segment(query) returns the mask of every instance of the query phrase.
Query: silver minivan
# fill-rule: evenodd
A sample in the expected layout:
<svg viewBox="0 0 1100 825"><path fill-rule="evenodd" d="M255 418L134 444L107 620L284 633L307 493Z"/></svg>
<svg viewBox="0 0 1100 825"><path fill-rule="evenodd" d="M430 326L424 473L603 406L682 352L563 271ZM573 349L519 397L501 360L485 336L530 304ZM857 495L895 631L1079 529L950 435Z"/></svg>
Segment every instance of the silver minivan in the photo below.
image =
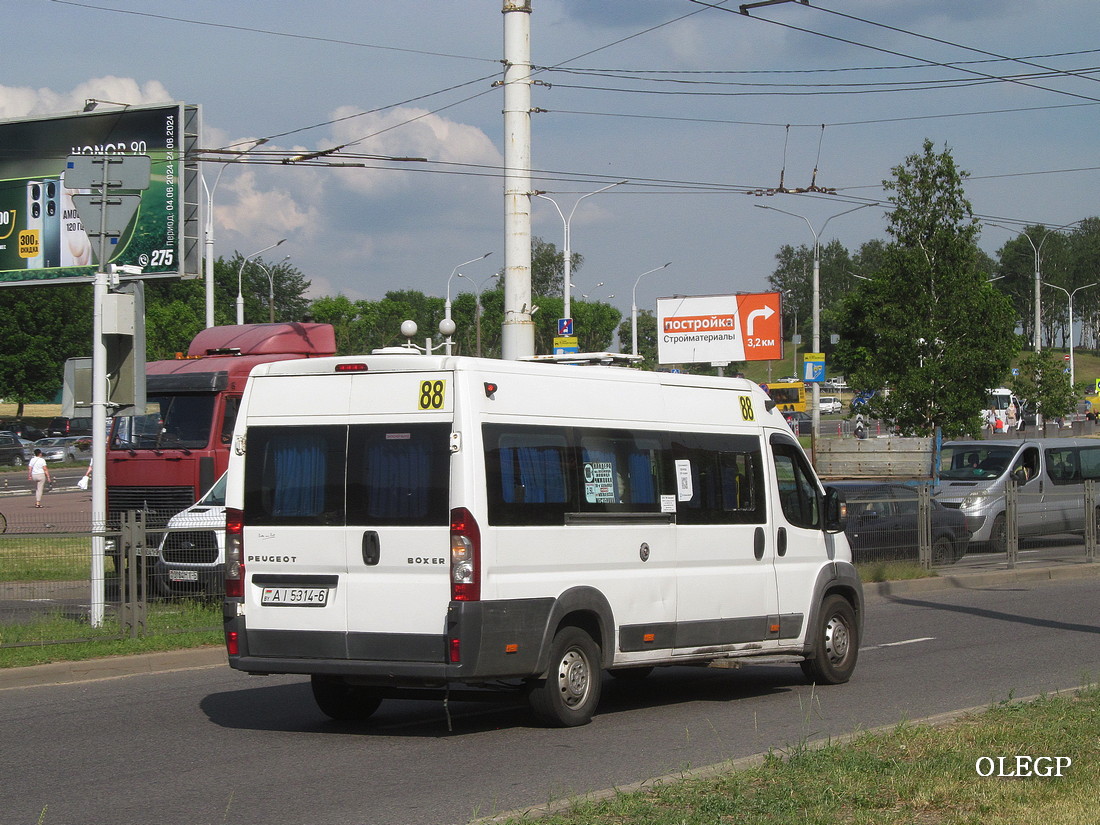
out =
<svg viewBox="0 0 1100 825"><path fill-rule="evenodd" d="M943 506L960 509L966 517L973 543L988 543L995 552L1006 551L1005 487L1012 478L1018 483L1018 532L1021 537L1083 532L1085 523L1084 484L1085 479L1100 479L1100 442L1091 439L1041 438L1021 441L1009 440L952 441L944 443L940 454L938 480L933 494Z"/></svg>
<svg viewBox="0 0 1100 825"><path fill-rule="evenodd" d="M219 596L224 590L225 507L226 477L224 473L199 501L171 518L159 546L154 581L160 595L168 597L198 595Z"/></svg>

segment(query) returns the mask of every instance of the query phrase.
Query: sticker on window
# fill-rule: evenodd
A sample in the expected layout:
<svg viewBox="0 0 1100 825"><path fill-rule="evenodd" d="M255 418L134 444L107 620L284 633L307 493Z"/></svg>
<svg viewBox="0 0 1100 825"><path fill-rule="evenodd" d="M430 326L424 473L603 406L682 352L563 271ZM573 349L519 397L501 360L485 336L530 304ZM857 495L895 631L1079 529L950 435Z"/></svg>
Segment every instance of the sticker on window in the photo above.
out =
<svg viewBox="0 0 1100 825"><path fill-rule="evenodd" d="M584 467L585 491L587 503L618 503L616 492L614 466L612 462L585 462Z"/></svg>
<svg viewBox="0 0 1100 825"><path fill-rule="evenodd" d="M693 497L693 489L690 460L678 459L675 463L677 490L677 497L679 501L690 501Z"/></svg>

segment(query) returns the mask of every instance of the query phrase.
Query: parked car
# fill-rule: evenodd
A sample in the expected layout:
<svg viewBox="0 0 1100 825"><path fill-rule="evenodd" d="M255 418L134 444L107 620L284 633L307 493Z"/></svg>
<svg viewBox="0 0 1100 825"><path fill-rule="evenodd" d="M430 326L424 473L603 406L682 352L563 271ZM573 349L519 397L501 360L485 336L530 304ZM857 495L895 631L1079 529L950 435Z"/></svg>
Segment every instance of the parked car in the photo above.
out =
<svg viewBox="0 0 1100 825"><path fill-rule="evenodd" d="M47 437L60 437L86 435L92 435L92 417L59 417L52 418L47 427Z"/></svg>
<svg viewBox="0 0 1100 825"><path fill-rule="evenodd" d="M793 412L787 412L783 414L786 421L796 435L810 435L812 432L812 418L809 413L795 411Z"/></svg>
<svg viewBox="0 0 1100 825"><path fill-rule="evenodd" d="M0 431L9 432L21 438L32 441L36 441L46 436L45 432L38 428L25 422L17 420L6 421L0 424Z"/></svg>
<svg viewBox="0 0 1100 825"><path fill-rule="evenodd" d="M43 456L47 461L64 461L73 462L83 459L91 459L91 442L89 436L73 436L60 438L44 438L35 442L33 446L42 450Z"/></svg>
<svg viewBox="0 0 1100 825"><path fill-rule="evenodd" d="M160 543L155 568L154 582L160 594L167 597L186 595L220 595L224 589L225 549L225 505L226 477L224 473L198 502L169 519L166 530Z"/></svg>
<svg viewBox="0 0 1100 825"><path fill-rule="evenodd" d="M819 399L819 408L822 413L838 413L842 411L844 406L840 399L834 396L821 396Z"/></svg>
<svg viewBox="0 0 1100 825"><path fill-rule="evenodd" d="M11 433L0 433L0 464L16 466L22 466L27 463L23 446L18 436Z"/></svg>
<svg viewBox="0 0 1100 825"><path fill-rule="evenodd" d="M845 530L855 562L907 560L919 559L918 488L900 483L856 481L836 481L827 485L841 491L847 503L848 522ZM945 507L932 498L930 502L932 563L936 565L952 564L966 553L971 533L966 518L959 510Z"/></svg>

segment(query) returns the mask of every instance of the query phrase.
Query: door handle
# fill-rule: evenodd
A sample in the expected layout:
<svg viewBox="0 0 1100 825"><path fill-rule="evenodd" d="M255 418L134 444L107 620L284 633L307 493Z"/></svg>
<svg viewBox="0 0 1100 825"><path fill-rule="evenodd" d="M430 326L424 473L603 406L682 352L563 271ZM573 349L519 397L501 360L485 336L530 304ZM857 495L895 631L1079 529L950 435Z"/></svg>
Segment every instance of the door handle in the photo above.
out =
<svg viewBox="0 0 1100 825"><path fill-rule="evenodd" d="M754 533L754 555L757 561L763 558L765 550L765 533L763 527L757 527Z"/></svg>
<svg viewBox="0 0 1100 825"><path fill-rule="evenodd" d="M779 527L777 531L777 552L778 556L784 556L787 548L787 534L784 527Z"/></svg>
<svg viewBox="0 0 1100 825"><path fill-rule="evenodd" d="M362 542L362 556L365 565L370 566L377 565L380 559L380 543L378 533L373 531L364 531Z"/></svg>

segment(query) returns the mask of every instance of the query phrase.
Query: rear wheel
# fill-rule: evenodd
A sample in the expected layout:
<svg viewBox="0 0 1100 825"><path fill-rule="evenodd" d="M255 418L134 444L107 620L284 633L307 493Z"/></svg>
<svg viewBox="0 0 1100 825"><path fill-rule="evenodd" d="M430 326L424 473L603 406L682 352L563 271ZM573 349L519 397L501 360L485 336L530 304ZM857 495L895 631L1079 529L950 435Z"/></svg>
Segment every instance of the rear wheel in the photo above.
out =
<svg viewBox="0 0 1100 825"><path fill-rule="evenodd" d="M544 723L556 727L568 727L584 725L591 721L601 693L600 649L588 634L576 627L568 627L561 630L553 640L547 679L532 683L529 694L529 701L536 716Z"/></svg>
<svg viewBox="0 0 1100 825"><path fill-rule="evenodd" d="M318 674L312 674L311 681L313 696L320 710L332 719L340 721L360 721L368 719L379 707L382 700L369 688L348 684L341 678Z"/></svg>
<svg viewBox="0 0 1100 825"><path fill-rule="evenodd" d="M859 636L855 613L850 603L842 597L834 594L829 596L823 601L816 625L812 630L813 651L810 657L801 663L802 671L810 682L818 684L841 684L847 682L854 671L858 656Z"/></svg>
<svg viewBox="0 0 1100 825"><path fill-rule="evenodd" d="M942 536L935 539L932 544L932 561L933 565L943 565L952 564L958 559L953 542L947 536Z"/></svg>

